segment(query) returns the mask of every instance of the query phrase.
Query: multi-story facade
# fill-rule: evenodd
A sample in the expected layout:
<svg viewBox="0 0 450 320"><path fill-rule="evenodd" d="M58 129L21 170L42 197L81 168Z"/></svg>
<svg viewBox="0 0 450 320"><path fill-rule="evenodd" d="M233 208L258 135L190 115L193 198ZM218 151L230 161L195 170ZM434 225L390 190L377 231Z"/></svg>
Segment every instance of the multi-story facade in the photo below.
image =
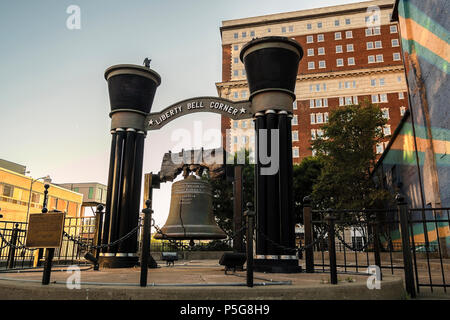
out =
<svg viewBox="0 0 450 320"><path fill-rule="evenodd" d="M292 38L300 43L305 53L299 65L296 87L296 100L293 105L292 135L293 139L293 161L298 164L303 158L314 154L310 142L323 134L321 126L328 121L329 114L332 110L348 104L356 104L366 99L379 105L388 121L383 131L386 137L384 142L377 146L377 152L380 156L408 106L407 87L399 40L398 27L397 22L390 22L394 0L378 0L344 5L233 20L223 21L221 29L223 54L222 65L222 82L216 84L219 96L232 100L247 100L249 95L244 66L238 57L242 46L253 38L269 36L283 36ZM228 150L235 151L244 147L251 148L254 142L253 133L253 120L237 121L222 117L223 146ZM375 12L367 9L374 5L380 10ZM230 129L229 140L225 140L226 129Z"/></svg>
<svg viewBox="0 0 450 320"><path fill-rule="evenodd" d="M83 195L77 192L71 191L54 184L27 176L22 173L26 172L20 168L25 166L16 165L21 170L10 170L0 167L0 212L2 216L1 221L6 221L25 222L30 214L41 212L44 198L44 184L49 183L47 208L50 210L58 210L66 212L67 216L76 217L80 215L80 210L83 199ZM13 167L7 166L11 169Z"/></svg>
<svg viewBox="0 0 450 320"><path fill-rule="evenodd" d="M69 183L57 184L60 186L67 189L74 191L83 195L83 201L81 211L81 216L88 216L92 214L94 209L93 208L100 204L106 205L107 186L99 183L94 182L92 183ZM92 212L86 212L86 207L92 207Z"/></svg>

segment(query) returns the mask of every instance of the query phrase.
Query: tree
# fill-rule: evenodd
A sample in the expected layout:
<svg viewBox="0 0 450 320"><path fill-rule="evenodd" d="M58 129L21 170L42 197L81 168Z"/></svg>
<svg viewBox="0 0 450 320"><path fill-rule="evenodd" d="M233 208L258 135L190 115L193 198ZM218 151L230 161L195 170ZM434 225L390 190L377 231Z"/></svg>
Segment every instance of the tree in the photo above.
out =
<svg viewBox="0 0 450 320"><path fill-rule="evenodd" d="M375 146L383 139L382 127L386 122L379 108L366 100L360 104L341 107L331 112L328 123L322 126L324 135L313 142L312 146L317 152L318 157L323 164L323 169L313 188L312 197L314 205L321 209L331 208L336 209L355 209L383 207L384 202L389 199L389 195L386 191L378 190L370 176L370 170L374 167L376 160Z"/></svg>
<svg viewBox="0 0 450 320"><path fill-rule="evenodd" d="M296 217L296 222L303 224L302 211L303 197L311 195L314 185L320 175L323 165L320 159L316 157L308 157L303 159L301 163L293 166L293 181L294 203L294 213Z"/></svg>
<svg viewBox="0 0 450 320"><path fill-rule="evenodd" d="M210 181L213 192L213 212L216 218L218 224L227 234L231 235L233 231L233 187L232 182L223 177L223 179L211 179ZM249 164L249 151L245 149L245 164L243 168L243 195L244 211L245 209L245 205L248 201L254 203L254 165ZM237 157L235 154L235 161Z"/></svg>

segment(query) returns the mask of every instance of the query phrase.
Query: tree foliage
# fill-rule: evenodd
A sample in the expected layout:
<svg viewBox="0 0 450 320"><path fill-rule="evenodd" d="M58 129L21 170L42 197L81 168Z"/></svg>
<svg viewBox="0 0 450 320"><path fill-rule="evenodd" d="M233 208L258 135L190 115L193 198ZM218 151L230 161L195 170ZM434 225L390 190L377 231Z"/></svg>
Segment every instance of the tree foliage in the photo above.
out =
<svg viewBox="0 0 450 320"><path fill-rule="evenodd" d="M374 166L376 159L375 145L383 139L382 127L386 122L379 108L366 100L362 104L341 107L331 112L328 123L322 126L324 135L313 142L312 146L317 152L317 156L323 165L322 171L313 188L312 196L313 202L319 208L349 209L382 207L385 202L389 197L387 192L377 189L370 175L370 171Z"/></svg>

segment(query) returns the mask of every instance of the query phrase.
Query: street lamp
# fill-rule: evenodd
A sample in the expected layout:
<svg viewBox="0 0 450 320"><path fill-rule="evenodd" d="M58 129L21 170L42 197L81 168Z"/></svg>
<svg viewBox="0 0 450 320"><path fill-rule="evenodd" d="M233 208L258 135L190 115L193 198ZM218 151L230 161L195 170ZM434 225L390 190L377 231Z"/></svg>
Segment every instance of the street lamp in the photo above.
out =
<svg viewBox="0 0 450 320"><path fill-rule="evenodd" d="M41 179L48 180L50 180L50 176L48 175L46 176L35 179L31 178L31 182L30 186L29 195L27 211L26 222L28 222L30 207L31 199L32 189L33 183Z"/></svg>

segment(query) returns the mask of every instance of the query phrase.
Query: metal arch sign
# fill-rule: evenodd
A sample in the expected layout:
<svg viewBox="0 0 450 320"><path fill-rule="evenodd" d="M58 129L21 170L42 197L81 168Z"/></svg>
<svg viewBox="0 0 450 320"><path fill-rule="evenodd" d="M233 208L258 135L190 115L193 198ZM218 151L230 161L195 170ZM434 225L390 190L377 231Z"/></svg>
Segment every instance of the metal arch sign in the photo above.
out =
<svg viewBox="0 0 450 320"><path fill-rule="evenodd" d="M240 101L236 102L222 98L216 97L196 97L184 100L171 105L160 112L148 114L146 118L146 130L158 130L173 120L185 115L198 112L211 112L218 113L233 119L234 120L238 120L252 118L254 115L250 101Z"/></svg>

